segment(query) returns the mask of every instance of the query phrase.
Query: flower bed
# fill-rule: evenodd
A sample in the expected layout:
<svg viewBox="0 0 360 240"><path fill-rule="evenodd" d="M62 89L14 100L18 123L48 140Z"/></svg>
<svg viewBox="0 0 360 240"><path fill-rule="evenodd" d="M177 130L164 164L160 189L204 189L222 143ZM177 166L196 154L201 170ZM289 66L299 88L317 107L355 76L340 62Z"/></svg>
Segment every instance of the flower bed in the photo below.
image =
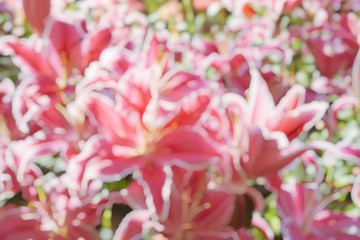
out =
<svg viewBox="0 0 360 240"><path fill-rule="evenodd" d="M112 239L116 240L147 239L195 240L200 239L360 239L360 4L358 0L255 0L142 0L63 0L28 0L18 1L2 0L0 4L0 223L0 239L35 239Z"/></svg>

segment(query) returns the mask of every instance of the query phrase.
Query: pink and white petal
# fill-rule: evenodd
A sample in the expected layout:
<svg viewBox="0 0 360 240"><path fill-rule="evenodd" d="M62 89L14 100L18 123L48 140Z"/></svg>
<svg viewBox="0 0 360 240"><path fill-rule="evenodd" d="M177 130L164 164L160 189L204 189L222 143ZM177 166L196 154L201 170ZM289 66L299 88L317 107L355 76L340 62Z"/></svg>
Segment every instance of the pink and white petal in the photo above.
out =
<svg viewBox="0 0 360 240"><path fill-rule="evenodd" d="M126 146L131 146L134 144L132 140L134 138L134 134L135 129L130 126L126 118L118 112L114 103L113 103L107 98L103 96L99 95L92 94L88 102L87 107L88 113L93 121L98 125L100 129L102 134L112 142Z"/></svg>
<svg viewBox="0 0 360 240"><path fill-rule="evenodd" d="M240 166L239 162L232 159L223 159L217 164L219 165L219 169L217 169L219 175L223 178L224 184L232 193L241 195L245 193L247 193L246 192L248 188L248 184L247 183L248 177L246 173L242 167Z"/></svg>
<svg viewBox="0 0 360 240"><path fill-rule="evenodd" d="M220 189L207 189L201 201L201 205L205 209L197 215L193 220L194 227L194 231L201 231L212 230L221 228L227 225L231 220L233 212L234 214L235 204L235 200L234 195L227 191L219 188Z"/></svg>
<svg viewBox="0 0 360 240"><path fill-rule="evenodd" d="M323 168L319 163L318 157L314 151L313 152L314 148L313 150L305 152L301 157L301 159L305 165L306 166L312 167L316 170L314 182L320 184L322 183L325 177L325 174Z"/></svg>
<svg viewBox="0 0 360 240"><path fill-rule="evenodd" d="M0 201L4 201L10 199L22 189L20 189L20 185L18 182L16 178L16 174L7 167L5 166L1 166L0 179ZM0 163L4 160L0 158Z"/></svg>
<svg viewBox="0 0 360 240"><path fill-rule="evenodd" d="M58 132L65 133L70 127L69 123L63 114L59 110L54 107L51 107L41 112L37 118L39 122L39 124L42 128L44 130L47 132L51 132L55 133Z"/></svg>
<svg viewBox="0 0 360 240"><path fill-rule="evenodd" d="M13 53L13 57L17 65L25 72L36 75L36 74L40 73L50 78L56 78L57 72L49 63L50 62L39 53L35 51L33 47L26 44L18 40L9 40L6 45Z"/></svg>
<svg viewBox="0 0 360 240"><path fill-rule="evenodd" d="M161 86L159 90L160 92L161 100L171 101L172 102L176 102L181 100L185 97L194 92L204 89L207 85L205 81L201 79L196 75L186 72L181 71L175 73L169 80L165 79Z"/></svg>
<svg viewBox="0 0 360 240"><path fill-rule="evenodd" d="M27 172L30 166L29 165L34 161L43 156L53 155L62 151L66 146L63 141L50 139L43 139L39 140L30 138L28 138L22 142L15 142L11 146L15 155L17 171L17 177L19 182L23 182ZM23 149L23 151L19 153L18 149Z"/></svg>
<svg viewBox="0 0 360 240"><path fill-rule="evenodd" d="M360 165L360 145L351 145L347 146L338 146L338 150L340 155L345 159L350 160Z"/></svg>
<svg viewBox="0 0 360 240"><path fill-rule="evenodd" d="M259 212L263 211L265 205L264 201L264 197L262 195L259 191L252 187L249 187L246 192L246 194L253 202L254 206L254 210L255 212Z"/></svg>
<svg viewBox="0 0 360 240"><path fill-rule="evenodd" d="M98 179L107 182L118 181L130 174L136 169L142 167L144 163L143 157L134 156L134 157L120 157L113 154L113 148L112 144L96 135L89 139L79 155L70 160L67 167L67 171L75 182L73 183L78 185L81 189L87 189L88 184L93 180Z"/></svg>
<svg viewBox="0 0 360 240"><path fill-rule="evenodd" d="M23 0L22 2L26 18L33 30L41 35L43 32L46 24L47 18L48 18L50 14L51 4L51 0Z"/></svg>
<svg viewBox="0 0 360 240"><path fill-rule="evenodd" d="M144 193L144 188L137 182L139 181L134 181L128 185L125 189L121 190L120 195L121 193L121 197L123 200L123 202L130 206L133 210L145 209L147 208L146 203L146 197Z"/></svg>
<svg viewBox="0 0 360 240"><path fill-rule="evenodd" d="M178 127L183 126L190 126L194 125L199 122L206 113L208 113L209 108L208 108L211 101L212 95L211 97L210 92L205 92L203 93L195 94L191 94L183 99L179 110L176 114L171 120L168 124L170 126L175 123Z"/></svg>
<svg viewBox="0 0 360 240"><path fill-rule="evenodd" d="M360 162L360 150L358 146L345 144L342 142L337 143L339 144L334 144L328 141L313 141L312 143L311 141L311 146L315 149L317 149L325 151L326 156L329 157L334 157L341 158L345 160L355 162L353 163L359 164Z"/></svg>
<svg viewBox="0 0 360 240"><path fill-rule="evenodd" d="M315 240L319 238L317 238L315 239L310 236L308 236L308 238L305 237L300 228L291 218L285 218L287 219L283 219L282 222L281 231L284 238L284 239L288 240L292 239L297 240Z"/></svg>
<svg viewBox="0 0 360 240"><path fill-rule="evenodd" d="M240 144L242 140L241 139L243 136L245 128L245 126L249 124L247 117L249 114L246 102L245 101L242 97L237 94L233 93L228 93L223 95L221 99L221 103L222 107L224 107L225 111L225 114L228 119L230 124L229 128L232 134L232 141L237 144Z"/></svg>
<svg viewBox="0 0 360 240"><path fill-rule="evenodd" d="M154 95L158 94L155 89L155 85L152 79L154 79L154 75L158 75L157 71L160 69L149 68L151 69L145 69L138 67L136 68L132 68L124 75L119 83L119 91L121 96L121 100L124 104L124 108L128 108L132 111L136 111L141 117L148 107L150 100L155 98Z"/></svg>
<svg viewBox="0 0 360 240"><path fill-rule="evenodd" d="M86 173L84 177L89 180L94 180L98 178L105 182L109 182L118 181L133 173L136 169L143 168L145 164L143 156L139 156L124 158L111 155L102 159L98 158L91 159L86 167Z"/></svg>
<svg viewBox="0 0 360 240"><path fill-rule="evenodd" d="M249 89L248 97L249 107L249 122L255 124L265 124L268 118L271 117L271 113L275 108L275 104L272 96L265 81L261 76L256 70L252 69L251 74L252 77Z"/></svg>
<svg viewBox="0 0 360 240"><path fill-rule="evenodd" d="M306 94L305 88L300 85L294 85L286 94L280 101L276 107L276 110L283 111L288 111L294 109L295 109L305 103L305 92Z"/></svg>
<svg viewBox="0 0 360 240"><path fill-rule="evenodd" d="M344 96L340 96L330 107L336 115L341 111L347 109L354 110L352 111L356 110L357 105L359 105L360 103L360 102L357 101L356 97L350 95L346 95Z"/></svg>
<svg viewBox="0 0 360 240"><path fill-rule="evenodd" d="M85 145L80 154L69 160L66 171L67 175L71 180L73 184L72 188L76 189L79 192L82 188L87 189L87 183L85 177L86 172L86 168L90 161L95 158L106 158L109 154L111 152L110 145L106 143L106 141L99 136L95 135L88 140Z"/></svg>
<svg viewBox="0 0 360 240"><path fill-rule="evenodd" d="M217 161L219 157L219 153L216 151L215 146L211 142L207 140L207 137L203 131L198 131L188 128L180 128L173 131L165 136L156 143L155 149L156 149L152 157L154 162L159 165L169 164L178 166L184 168L195 170L199 170L207 168L211 164Z"/></svg>
<svg viewBox="0 0 360 240"><path fill-rule="evenodd" d="M144 40L144 44L142 53L140 59L142 59L147 67L151 66L155 63L160 61L159 56L159 52L164 50L159 50L164 46L156 34L155 35L153 31L148 31Z"/></svg>
<svg viewBox="0 0 360 240"><path fill-rule="evenodd" d="M328 107L328 104L324 102L311 102L313 103L306 104L299 107L286 113L278 127L270 130L275 131L280 131L286 134L290 141L291 140L298 136L301 132L309 130L312 127L318 122L319 122L324 115Z"/></svg>
<svg viewBox="0 0 360 240"><path fill-rule="evenodd" d="M277 199L277 205L279 209L280 215L283 219L290 219L296 225L300 226L303 224L307 224L309 223L304 221L312 221L312 219L304 219L305 214L315 211L321 199L320 193L317 190L319 186L315 183L310 183L300 184L293 181L282 185L281 189L279 189Z"/></svg>
<svg viewBox="0 0 360 240"><path fill-rule="evenodd" d="M146 210L135 210L131 212L124 218L114 234L113 240L126 240L131 239L138 240L143 239L144 234L143 229L144 231L144 225L148 222L150 221L150 216L148 211Z"/></svg>
<svg viewBox="0 0 360 240"><path fill-rule="evenodd" d="M247 108L247 104L245 100L240 95L233 93L229 92L231 93L227 93L221 96L221 106L231 113L239 118L245 116L247 116L249 113ZM243 119L243 121L246 121L246 119Z"/></svg>
<svg viewBox="0 0 360 240"><path fill-rule="evenodd" d="M248 89L251 82L251 76L250 72L249 63L245 56L244 55L239 53L237 54L231 58L229 63L231 67L230 74L230 80L231 82L233 87L242 95L244 95L245 91Z"/></svg>
<svg viewBox="0 0 360 240"><path fill-rule="evenodd" d="M72 69L77 68L82 73L84 69L82 65L81 58L83 56L81 52L81 45L83 37L75 25L64 22L58 21L53 21L51 24L48 37L52 45L55 49L63 63L66 70L67 74L71 73Z"/></svg>
<svg viewBox="0 0 360 240"><path fill-rule="evenodd" d="M276 191L280 189L282 184L283 184L283 179L279 172L277 173L268 175L266 178L267 181L266 182L265 186L271 191Z"/></svg>
<svg viewBox="0 0 360 240"><path fill-rule="evenodd" d="M295 109L303 104L305 100L305 89L298 85L296 85L292 87L280 101L278 105L276 107L272 118L268 119L266 125L269 130L275 129L280 126L283 120L283 119L288 111Z"/></svg>
<svg viewBox="0 0 360 240"><path fill-rule="evenodd" d="M30 212L28 208L24 207L18 207L7 205L0 209L0 222L2 225L7 227L0 228L0 232L2 239L6 240L19 239L36 239L43 240L48 239L48 233L40 231L40 225L41 223L38 215ZM26 219L23 217L25 215L28 214L30 218Z"/></svg>
<svg viewBox="0 0 360 240"><path fill-rule="evenodd" d="M12 96L15 90L15 86L13 82L8 78L4 78L0 83L0 94L1 100L0 104L2 105L8 102L10 102Z"/></svg>
<svg viewBox="0 0 360 240"><path fill-rule="evenodd" d="M265 238L266 239L274 239L275 236L273 231L269 224L258 212L254 213L252 219L251 224L255 227L260 230Z"/></svg>
<svg viewBox="0 0 360 240"><path fill-rule="evenodd" d="M84 223L78 223L75 221L74 220L75 223L67 228L67 236L63 239L75 240L79 239L94 240L99 240L101 239L96 228L93 227Z"/></svg>
<svg viewBox="0 0 360 240"><path fill-rule="evenodd" d="M58 96L55 94L57 86L53 80L43 75L39 75L35 76L30 76L29 78L23 79L17 87L13 98L12 105L12 113L18 127L21 132L27 134L32 131L30 125L34 125L40 112L47 108L52 107L58 102Z"/></svg>
<svg viewBox="0 0 360 240"><path fill-rule="evenodd" d="M320 212L314 217L314 221L313 228L312 232L318 236L328 238L333 237L336 239L344 239L349 240L356 239L360 239L360 220L357 218L353 218L346 215L342 213L337 213L326 210ZM317 235L318 231L322 234ZM351 227L353 231L351 233L350 229Z"/></svg>
<svg viewBox="0 0 360 240"><path fill-rule="evenodd" d="M272 133L266 136L264 130L256 127L249 128L249 143L247 155L243 156L241 160L241 164L251 179L256 177L270 175L275 173L287 165L294 160L304 152L308 149L304 145L299 142L293 142L289 144L286 137L282 134L278 133L276 134Z"/></svg>
<svg viewBox="0 0 360 240"><path fill-rule="evenodd" d="M166 220L169 214L170 202L170 197L172 182L173 173L170 167L168 166L161 167L153 165L150 165L145 167L140 170L140 178L138 179L139 183L143 186L146 198L146 202L149 213L155 221L161 221Z"/></svg>
<svg viewBox="0 0 360 240"><path fill-rule="evenodd" d="M99 59L100 55L105 48L107 48L110 42L111 38L111 31L107 27L96 32L92 35L87 38L83 43L81 47L82 48L82 52L85 57L83 60L83 66L88 66L91 62Z"/></svg>

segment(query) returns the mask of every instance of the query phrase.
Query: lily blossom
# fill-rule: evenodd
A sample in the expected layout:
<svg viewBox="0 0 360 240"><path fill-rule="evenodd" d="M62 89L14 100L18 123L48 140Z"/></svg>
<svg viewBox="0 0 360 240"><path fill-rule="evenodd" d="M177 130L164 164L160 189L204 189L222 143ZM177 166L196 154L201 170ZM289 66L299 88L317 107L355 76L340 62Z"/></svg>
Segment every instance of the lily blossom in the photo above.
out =
<svg viewBox="0 0 360 240"><path fill-rule="evenodd" d="M18 207L7 205L0 210L0 222L4 222L12 218L14 219L11 224L11 228L3 228L3 236L15 236L13 234L28 234L28 236L39 236L35 239L82 239L99 240L100 238L95 228L99 223L101 214L104 209L112 204L117 199L116 194L106 194L99 192L94 195L90 192L85 196L79 195L79 192L72 191L66 175L64 175L60 178L55 177L50 174L37 179L34 183L36 190L36 195L26 196L29 205Z"/></svg>
<svg viewBox="0 0 360 240"><path fill-rule="evenodd" d="M329 239L333 237L341 239L358 239L360 228L360 220L348 216L342 213L337 213L324 209L329 202L340 193L336 193L328 198L322 198L318 190L317 184L313 183L297 183L293 182L282 186L278 193L277 203L283 223L282 230L285 239L302 239L306 240L321 239ZM354 231L350 231L350 228L354 228Z"/></svg>
<svg viewBox="0 0 360 240"><path fill-rule="evenodd" d="M282 132L291 140L298 136L301 132L309 130L312 127L323 117L329 105L325 102L314 101L309 103L305 103L305 89L298 85L292 87L276 106L272 96L266 84L259 74L255 71L253 71L251 84L249 89L248 102L248 120L250 124L259 124L265 126L268 130L273 132L278 131Z"/></svg>
<svg viewBox="0 0 360 240"><path fill-rule="evenodd" d="M119 82L119 88L115 94L116 101L100 93L91 94L87 102L87 112L94 124L99 126L99 133L88 140L83 150L80 154L69 161L68 170L80 188L86 189L91 182L97 178L107 182L120 180L128 175L138 171L143 180L143 185L148 185L151 192L155 192L158 187L166 183L167 176L162 167L168 165L175 165L187 169L205 169L221 157L212 142L208 140L206 131L202 128L200 123L208 111L212 89L207 86L204 81L197 76L186 72L169 72L162 75L157 66L147 69L140 73L135 65ZM158 179L156 185L152 184L155 175ZM161 202L161 195L152 194Z"/></svg>
<svg viewBox="0 0 360 240"><path fill-rule="evenodd" d="M242 229L234 229L226 225L229 224L234 210L235 197L225 189L220 186L212 186L207 177L205 171L189 171L176 167L166 167L165 172L169 172L170 181L167 190L158 188L154 194L161 195L163 199L163 203L159 205L151 195L147 196L145 187L144 189L144 195L137 193L143 189L134 181L135 186L130 185L130 188L122 191L123 197L129 201L130 206L139 207L146 205L149 208L147 212L137 209L133 212L129 214L129 221L126 217L126 222L121 223L115 235L114 239L119 240L123 239L124 234L133 228L128 224L136 221L136 227L141 222L141 228L137 228L137 234L135 239L140 239L147 231L151 231L162 234L165 238L174 239L238 239L244 237L244 239L251 239L251 236ZM153 214L149 210L155 207L156 210Z"/></svg>
<svg viewBox="0 0 360 240"><path fill-rule="evenodd" d="M48 108L53 109L56 104L65 104L73 99L75 94L75 87L88 65L99 58L100 54L109 44L111 35L109 29L105 28L89 33L79 29L80 26L53 19L47 23L49 30L46 34L46 38L40 39L36 39L32 42L27 42L15 39L7 39L2 47L2 50L11 54L15 63L23 69L23 74L19 75L20 80L15 95L16 100L13 104L13 111L15 119L21 131L27 133L31 122L36 121L39 114Z"/></svg>

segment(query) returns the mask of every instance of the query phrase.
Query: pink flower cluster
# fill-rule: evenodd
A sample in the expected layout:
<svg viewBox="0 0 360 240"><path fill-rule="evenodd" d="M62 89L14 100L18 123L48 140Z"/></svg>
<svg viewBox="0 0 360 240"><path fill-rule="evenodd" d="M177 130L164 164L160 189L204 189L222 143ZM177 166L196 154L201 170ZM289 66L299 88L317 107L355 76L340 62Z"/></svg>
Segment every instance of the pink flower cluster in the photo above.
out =
<svg viewBox="0 0 360 240"><path fill-rule="evenodd" d="M12 79L10 75L0 81L0 222L0 239L86 239L154 239L194 240L199 239L307 239L360 239L360 52L360 3L356 0L256 0L163 1L111 0L54 1L46 0L1 1L0 14L7 17L7 22L1 24L0 54L19 70Z"/></svg>

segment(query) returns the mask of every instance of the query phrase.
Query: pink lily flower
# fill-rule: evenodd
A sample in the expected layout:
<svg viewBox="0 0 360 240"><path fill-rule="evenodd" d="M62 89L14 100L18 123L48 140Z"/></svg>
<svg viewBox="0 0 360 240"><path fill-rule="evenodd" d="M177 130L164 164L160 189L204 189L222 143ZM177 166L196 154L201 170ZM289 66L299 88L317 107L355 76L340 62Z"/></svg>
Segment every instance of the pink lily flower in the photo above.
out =
<svg viewBox="0 0 360 240"><path fill-rule="evenodd" d="M305 90L298 86L294 86L280 101L276 106L264 80L257 74L253 74L253 78L249 89L247 101L237 94L230 93L223 95L220 103L227 120L218 117L216 121L222 121L215 126L221 126L221 128L216 128L218 133L224 132L223 138L220 138L220 144L224 144L225 157L230 152L230 161L226 160L227 156L219 165L220 173L225 181L236 191L242 191L247 188L246 179L255 179L258 177L272 177L281 169L293 161L308 149L304 144L293 140L298 134L311 128L324 114L327 108L327 103L315 102L304 104Z"/></svg>
<svg viewBox="0 0 360 240"><path fill-rule="evenodd" d="M285 239L313 240L314 239L329 239L333 238L340 239L359 239L360 227L360 221L357 219L349 217L342 213L337 213L323 209L332 199L321 199L317 184L313 183L302 184L296 183L290 183L290 184L282 186L278 193L278 197L277 201L283 223L283 227L282 231ZM354 227L355 232L352 233L348 230L352 227Z"/></svg>
<svg viewBox="0 0 360 240"><path fill-rule="evenodd" d="M33 123L29 125L29 133L25 134L20 130L16 122L12 107L14 103L17 99L16 98L16 89L14 83L10 79L6 78L0 82L0 144L7 145L13 141L22 140L38 131L39 127L37 124Z"/></svg>
<svg viewBox="0 0 360 240"><path fill-rule="evenodd" d="M89 97L87 110L92 120L99 128L99 135L92 138L88 141L83 150L78 156L70 160L68 168L72 175L81 186L87 186L90 181L98 177L104 181L111 181L118 180L130 174L136 170L140 170L142 176L147 183L151 182L154 175L159 177L158 182L160 186L164 183L166 174L162 172L163 166L170 164L189 169L204 169L219 158L219 154L213 145L208 139L207 135L200 123L207 113L213 90L201 79L194 75L185 72L165 73L163 77L158 67L154 66L148 69L134 68L125 75L119 82L119 89L115 98L120 101L116 104L111 99L101 94L95 93Z"/></svg>
<svg viewBox="0 0 360 240"><path fill-rule="evenodd" d="M266 127L269 131L273 132L277 131L285 134L289 140L291 140L298 136L302 132L308 130L316 124L323 116L328 107L328 103L315 101L309 103L305 103L305 89L298 85L291 88L285 96L281 99L279 103L275 106L274 100L265 83L258 74L254 72L253 75L252 83L249 89L248 102L248 112L249 116L248 120L250 124L255 124Z"/></svg>
<svg viewBox="0 0 360 240"><path fill-rule="evenodd" d="M82 239L96 240L100 239L94 227L99 224L101 214L103 210L113 204L113 201L117 201L115 195L101 195L98 202L94 201L95 196L90 192L85 196L81 196L78 192L74 192L66 186L71 184L67 180L66 175L60 178L53 178L42 184L43 179L39 179L35 182L37 195L28 196L29 205L18 207L8 205L0 209L0 222L4 223L10 219L15 219L11 223L11 227L2 229L3 236L13 237L19 235L20 239L29 239L21 236L37 236L33 239L56 239L60 240L64 239Z"/></svg>
<svg viewBox="0 0 360 240"><path fill-rule="evenodd" d="M26 134L22 133L18 128L15 122L11 107L14 100L14 95L15 87L13 83L10 79L5 79L0 82L0 161L0 199L4 200L12 197L20 191L24 187L31 186L36 178L42 175L40 169L36 166L32 164L27 165L25 169L21 170L24 159L26 155L30 158L33 157L38 157L46 153L34 145L36 141ZM33 134L40 129L38 125L32 125L30 129L30 134ZM28 155L24 154L19 153L18 149L27 149ZM29 195L30 191L23 191L23 195ZM36 152L38 154L31 154Z"/></svg>
<svg viewBox="0 0 360 240"><path fill-rule="evenodd" d="M167 239L251 239L251 235L242 229L235 230L228 226L230 222L234 209L234 195L229 192L221 186L211 186L206 176L206 172L200 171L194 172L175 167L166 167L165 172L169 173L169 184L166 184L165 189L158 188L155 194L163 196L163 200L162 204L157 203L153 195L147 195L146 187L143 195L138 193L142 191L142 187L136 182L130 185L128 189L122 191L123 196L125 201L129 201L130 206L137 208L123 220L115 234L114 239L119 240L125 239L124 236L128 237L131 230L136 230L131 234L135 239L139 239L150 230L159 233ZM149 210L139 210L145 205ZM136 223L137 228L132 228L131 223ZM153 212L150 210L154 208L158 209Z"/></svg>
<svg viewBox="0 0 360 240"><path fill-rule="evenodd" d="M33 186L34 181L39 177L42 176L42 172L36 165L32 163L28 163L27 158L33 159L36 157L40 157L45 155L51 151L47 150L40 152L40 148L36 148L38 147L30 141L18 141L10 143L6 146L0 146L0 199L2 200L9 199L21 191L24 197L32 196L36 190ZM23 156L19 153L18 149L25 149L29 150L27 156Z"/></svg>
<svg viewBox="0 0 360 240"><path fill-rule="evenodd" d="M307 150L305 146L299 142L293 142L289 143L284 135L280 134L268 134L257 127L253 127L248 129L248 145L244 145L246 149L240 159L240 164L242 168L246 173L249 178L254 179L261 176L270 176L277 173L281 169L290 163ZM272 159L276 159L273 161L265 161L270 155Z"/></svg>
<svg viewBox="0 0 360 240"><path fill-rule="evenodd" d="M106 28L100 29L91 33L84 33L84 28L81 32L77 25L55 20L49 20L47 23L49 30L44 40L38 40L32 45L19 40L8 40L5 44L4 51L10 51L14 60L23 70L20 76L20 81L15 94L16 101L14 101L13 110L16 122L21 130L25 133L29 131L28 126L32 121L36 121L39 114L49 108L54 109L56 104L65 104L74 98L75 90L77 84L86 67L92 62L98 59L102 50L108 46L110 41L110 31ZM39 46L43 49L38 50Z"/></svg>
<svg viewBox="0 0 360 240"><path fill-rule="evenodd" d="M149 221L150 221L150 217L149 213L146 209L142 209L140 210L135 210L127 214L117 229L114 235L113 240L139 239L139 240L143 238L143 225ZM152 239L155 240L154 236Z"/></svg>

